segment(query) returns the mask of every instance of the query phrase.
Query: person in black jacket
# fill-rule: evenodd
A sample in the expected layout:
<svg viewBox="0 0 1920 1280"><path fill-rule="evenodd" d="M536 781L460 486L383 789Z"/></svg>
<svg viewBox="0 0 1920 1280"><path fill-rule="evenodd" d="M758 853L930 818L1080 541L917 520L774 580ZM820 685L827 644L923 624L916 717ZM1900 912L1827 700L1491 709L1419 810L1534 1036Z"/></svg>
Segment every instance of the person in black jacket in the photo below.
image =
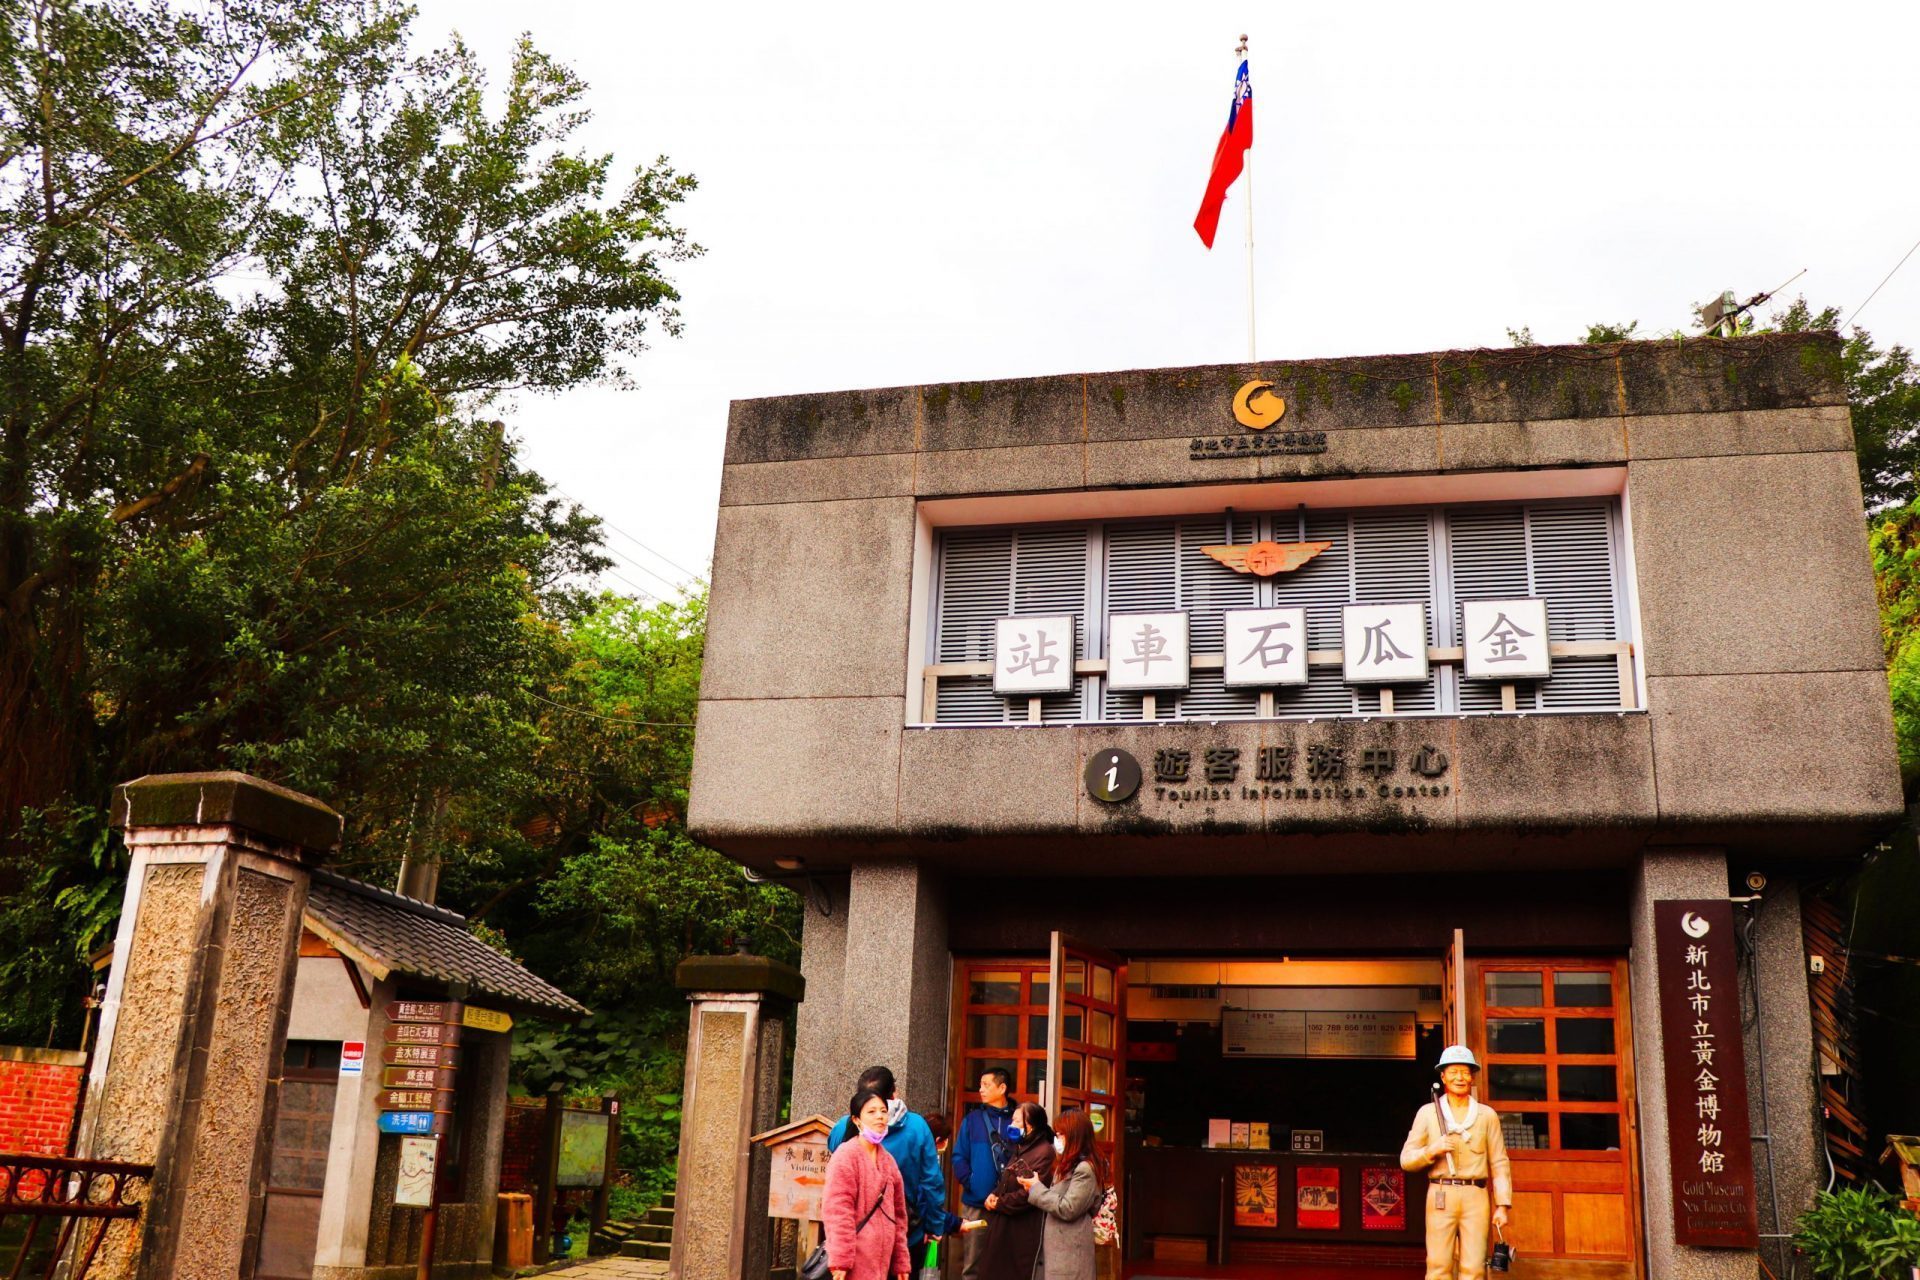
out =
<svg viewBox="0 0 1920 1280"><path fill-rule="evenodd" d="M1054 1139L1045 1110L1037 1103L1030 1102L1017 1105L1006 1136L1014 1144L994 1192L985 1200L986 1222L977 1265L979 1280L1032 1280L1042 1246L1045 1216L1029 1204L1029 1192L1020 1179L1033 1177L1050 1186L1055 1158Z"/></svg>

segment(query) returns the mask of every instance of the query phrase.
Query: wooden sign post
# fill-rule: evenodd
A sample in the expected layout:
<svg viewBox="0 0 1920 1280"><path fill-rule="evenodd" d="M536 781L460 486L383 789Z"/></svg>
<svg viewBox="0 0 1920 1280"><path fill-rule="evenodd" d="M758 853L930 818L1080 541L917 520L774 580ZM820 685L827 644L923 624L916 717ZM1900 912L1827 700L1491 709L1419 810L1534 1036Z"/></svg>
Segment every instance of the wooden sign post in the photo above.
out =
<svg viewBox="0 0 1920 1280"><path fill-rule="evenodd" d="M753 1136L750 1140L769 1149L772 1156L767 1209L768 1217L790 1219L797 1222L796 1265L804 1261L820 1241L821 1209L828 1158L826 1143L833 1122L817 1114Z"/></svg>

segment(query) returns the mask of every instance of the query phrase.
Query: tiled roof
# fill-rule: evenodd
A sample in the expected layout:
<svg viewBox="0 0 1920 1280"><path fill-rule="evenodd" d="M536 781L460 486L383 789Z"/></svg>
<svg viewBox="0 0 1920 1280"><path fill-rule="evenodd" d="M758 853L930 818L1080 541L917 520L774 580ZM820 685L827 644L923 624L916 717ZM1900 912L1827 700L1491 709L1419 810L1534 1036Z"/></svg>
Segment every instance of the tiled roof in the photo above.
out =
<svg viewBox="0 0 1920 1280"><path fill-rule="evenodd" d="M317 921L335 944L392 973L449 983L467 983L474 999L484 996L534 1012L570 1019L588 1014L583 1005L469 934L463 915L324 870L314 870L306 911L311 921Z"/></svg>

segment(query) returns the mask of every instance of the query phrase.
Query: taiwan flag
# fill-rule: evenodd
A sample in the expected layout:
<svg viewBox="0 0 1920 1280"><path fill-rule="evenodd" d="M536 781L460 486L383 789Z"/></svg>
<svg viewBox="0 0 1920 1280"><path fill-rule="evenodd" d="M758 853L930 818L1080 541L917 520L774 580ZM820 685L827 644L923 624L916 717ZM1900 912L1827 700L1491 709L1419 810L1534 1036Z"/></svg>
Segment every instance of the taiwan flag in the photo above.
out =
<svg viewBox="0 0 1920 1280"><path fill-rule="evenodd" d="M1243 60L1239 67L1227 124L1216 150L1206 191L1194 226L1204 245L1210 249L1214 240L1226 190L1242 174L1246 153L1253 143L1253 116L1248 62Z"/></svg>

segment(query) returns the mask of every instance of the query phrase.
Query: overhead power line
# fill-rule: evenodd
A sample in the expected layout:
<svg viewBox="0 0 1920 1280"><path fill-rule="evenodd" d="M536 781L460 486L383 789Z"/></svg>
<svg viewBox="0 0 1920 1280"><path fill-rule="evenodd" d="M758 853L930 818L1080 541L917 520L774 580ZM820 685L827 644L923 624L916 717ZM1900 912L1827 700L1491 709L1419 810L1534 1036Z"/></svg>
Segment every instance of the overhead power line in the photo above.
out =
<svg viewBox="0 0 1920 1280"><path fill-rule="evenodd" d="M592 515L610 530L677 570L695 582L704 581L701 575L687 568L623 529L581 500L556 486L553 491Z"/></svg>
<svg viewBox="0 0 1920 1280"><path fill-rule="evenodd" d="M1867 297L1859 304L1842 324L1843 328L1852 324L1859 314L1916 251L1920 249L1920 239L1914 243Z"/></svg>

